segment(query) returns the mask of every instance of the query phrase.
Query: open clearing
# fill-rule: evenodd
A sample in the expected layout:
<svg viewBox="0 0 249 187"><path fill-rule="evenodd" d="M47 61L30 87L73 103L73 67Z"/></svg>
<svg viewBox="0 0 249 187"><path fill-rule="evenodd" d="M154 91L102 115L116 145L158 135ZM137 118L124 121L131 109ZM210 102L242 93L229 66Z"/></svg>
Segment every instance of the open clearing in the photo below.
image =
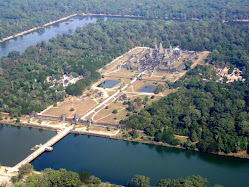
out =
<svg viewBox="0 0 249 187"><path fill-rule="evenodd" d="M119 57L114 60L109 64L102 68L98 71L103 75L102 79L92 85L88 90L84 91L83 95L78 97L73 97L71 96L65 99L65 101L58 103L56 107L52 106L48 107L45 111L42 112L43 115L55 116L60 117L58 116L64 115L69 118L73 118L74 114L78 114L80 118L88 112L126 85L130 83L133 78L138 74L138 71L128 70L124 68L117 68L118 64L126 62L130 58L130 62L134 64L136 58L134 55L140 53L141 56L143 50L149 48L138 47L131 50L127 53ZM153 72L146 72L146 74L142 75L141 80L138 80L132 84L125 90L123 91L110 101L94 112L85 119L89 120L93 120L95 122L111 124L115 124L118 125L120 120L127 119L127 113L130 113L126 109L128 105L123 105L123 101L132 101L138 97L143 100L148 96L148 101L146 105L148 105L154 102L167 95L175 90L164 89L161 93L157 94L144 92L139 92L140 89L146 86L152 86L156 87L158 85L166 86L168 82L174 82L184 75L185 75L187 71L178 69L180 70L176 73L172 73L152 71ZM192 69L198 64L203 64L204 60L210 52L206 51L201 52L197 53L197 58L192 59L193 63L191 67ZM120 81L118 84L111 88L101 88L97 86L107 80L111 80ZM127 100L118 101L119 97L124 94L126 94ZM173 65L177 66L181 63L179 61L184 59L183 57ZM118 110L116 114L112 113L114 110ZM52 122L48 125L58 125ZM155 98L150 98L153 96ZM143 106L139 108L142 109Z"/></svg>
<svg viewBox="0 0 249 187"><path fill-rule="evenodd" d="M110 103L107 108L105 107L102 108L98 111L92 116L92 120L96 122L105 123L115 124L119 124L119 121L126 118L127 111L125 110L126 106L122 104L124 102L119 102L113 101L115 102ZM117 110L117 112L116 114L112 113L115 110Z"/></svg>
<svg viewBox="0 0 249 187"><path fill-rule="evenodd" d="M43 113L43 115L56 116L58 117L64 114L67 117L71 118L75 115L73 114L78 114L79 116L83 115L87 112L92 108L93 108L98 104L92 98L88 97L81 100L80 99L78 100L74 97L68 97L64 102L58 103L56 107L53 107ZM75 109L73 110L75 111L70 111L71 108Z"/></svg>

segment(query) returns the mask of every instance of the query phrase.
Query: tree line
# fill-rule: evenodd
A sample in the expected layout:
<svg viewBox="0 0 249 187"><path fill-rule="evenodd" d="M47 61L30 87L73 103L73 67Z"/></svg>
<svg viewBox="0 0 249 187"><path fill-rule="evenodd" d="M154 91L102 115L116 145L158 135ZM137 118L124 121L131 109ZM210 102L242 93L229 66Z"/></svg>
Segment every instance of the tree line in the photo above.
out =
<svg viewBox="0 0 249 187"><path fill-rule="evenodd" d="M100 179L87 172L81 172L75 173L77 172L68 171L65 169L56 170L50 169L45 169L39 174L33 172L33 167L31 164L27 164L20 167L18 176L13 176L11 180L12 182L12 186L17 187L42 187L57 186L61 187L65 186L72 187L86 186L93 187L102 187L100 186L107 187L115 187L120 185L112 184L108 182L103 183ZM204 187L208 182L208 180L200 176L190 176L185 179L181 178L177 179L162 179L154 186L159 187L183 187L187 186L196 187ZM134 175L131 181L126 185L128 186L135 185L141 187L149 187L151 186L150 182L150 178L142 175Z"/></svg>
<svg viewBox="0 0 249 187"><path fill-rule="evenodd" d="M72 1L68 0L35 0L31 1L21 0L13 0L9 1L0 1L0 21L1 25L0 30L0 39L35 27L44 25L44 24L75 13L103 13L107 14L132 15L151 17L165 18L167 17L171 19L177 18L178 19L190 19L194 18L203 19L227 20L242 19L248 19L249 10L247 1L241 0L232 0L228 1L224 0L217 2L217 0L211 0L207 1L203 0L178 0L174 1L168 0L139 0L135 1L125 0L110 0L106 1L102 0L94 0L88 1L76 0Z"/></svg>

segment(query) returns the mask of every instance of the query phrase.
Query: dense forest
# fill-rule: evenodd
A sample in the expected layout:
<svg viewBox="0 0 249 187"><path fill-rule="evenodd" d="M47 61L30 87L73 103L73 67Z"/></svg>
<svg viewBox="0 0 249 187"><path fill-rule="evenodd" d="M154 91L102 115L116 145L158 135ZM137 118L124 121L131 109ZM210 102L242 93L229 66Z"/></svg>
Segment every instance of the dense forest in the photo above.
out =
<svg viewBox="0 0 249 187"><path fill-rule="evenodd" d="M200 151L217 153L218 152L224 152L226 153L242 151L247 149L249 134L249 88L248 81L244 82L237 82L230 84L222 84L211 81L207 82L202 80L212 79L212 71L209 67L199 66L197 68L190 71L183 80L171 85L171 87L177 87L178 91L167 96L143 110L137 115L132 116L127 123L127 126L135 129L145 130L146 134L153 137L155 141L160 141L174 145L178 145L181 143L176 139L174 138L174 134L189 136L192 142L197 142L196 146ZM193 149L196 147L188 141L183 146L189 149ZM182 87L178 87L181 83Z"/></svg>
<svg viewBox="0 0 249 187"><path fill-rule="evenodd" d="M63 91L63 87L59 85L51 88L51 83L47 82L47 77L51 75L51 79L58 78L64 74L81 75L85 78L75 85L69 86L66 90L68 94L75 95L80 95L83 89L100 77L96 70L131 48L135 46L154 46L155 42L162 42L165 47L180 45L183 49L200 51L205 50L214 51L210 57L215 64L241 67L246 79L248 74L248 25L240 24L233 25L203 21L197 22L177 22L157 20L110 19L107 21L100 19L97 24L92 24L88 25L82 29L78 28L74 35L64 35L51 39L50 42L42 42L34 46L29 48L22 54L15 52L11 52L7 57L3 57L0 61L1 65L0 89L1 93L0 98L0 110L7 112L14 116L31 113L33 111L40 111L48 106L62 100L67 95Z"/></svg>
<svg viewBox="0 0 249 187"><path fill-rule="evenodd" d="M127 15L136 15L150 17L154 17L176 19L190 19L194 18L203 19L230 20L241 19L249 19L249 5L247 0L228 0L230 1L223 0L219 1L215 0L159 0L156 1L152 0L107 0L109 1L101 0L73 0L75 1L67 0L23 0L9 0L0 2L0 39L37 26L41 26L46 23L75 13L98 13Z"/></svg>
<svg viewBox="0 0 249 187"><path fill-rule="evenodd" d="M199 39L198 47L194 45L193 41L184 43L187 36L183 36L180 40L182 45L187 48L189 47L196 50L201 49L206 49L212 51L208 58L209 63L216 66L221 67L227 66L232 69L238 67L243 70L243 75L246 80L245 82L236 82L229 84L222 84L215 82L216 78L216 74L211 66L199 66L187 73L187 75L175 83L168 85L173 89L178 91L167 96L147 107L138 114L130 117L126 124L128 128L144 130L146 134L153 137L155 141L168 143L173 145L177 145L181 144L179 140L174 138L174 134L189 136L190 138L183 146L189 149L194 149L197 147L200 151L216 153L221 152L229 153L242 151L248 149L249 127L249 84L248 80L249 72L249 51L248 47L249 43L248 36L248 25L243 28L237 25L238 32L245 31L245 33L232 33L230 29L236 29L235 24L231 27L215 27L220 29L220 32L215 31L211 28L212 37L202 36L204 44ZM209 41L208 45L205 44L204 40ZM201 34L203 28L199 27ZM195 34L197 42L199 37ZM197 142L194 146L191 142ZM193 24L190 28L194 29Z"/></svg>
<svg viewBox="0 0 249 187"><path fill-rule="evenodd" d="M87 172L83 172L75 173L77 172L68 171L64 169L57 170L49 169L44 170L39 174L33 172L33 165L29 164L21 166L20 171L18 176L13 176L11 180L13 182L11 186L18 187L40 187L57 186L64 187L62 186L78 187L82 186L97 187L115 187L119 185L117 185L108 183L108 182L103 183L99 178L94 176ZM208 182L208 180L200 176L190 176L185 179L181 178L177 179L162 179L154 186L159 187L183 187L187 186L196 187L204 187ZM135 175L131 180L131 182L126 186L131 186L131 184L141 187L149 187L151 186L150 182L150 178L142 175ZM26 180L21 180L24 179Z"/></svg>

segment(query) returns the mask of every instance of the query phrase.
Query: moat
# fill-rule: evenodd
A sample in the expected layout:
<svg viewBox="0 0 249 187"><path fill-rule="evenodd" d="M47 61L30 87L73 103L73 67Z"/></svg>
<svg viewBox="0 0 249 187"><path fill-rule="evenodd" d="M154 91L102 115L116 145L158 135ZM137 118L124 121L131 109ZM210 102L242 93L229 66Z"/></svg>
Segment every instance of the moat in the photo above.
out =
<svg viewBox="0 0 249 187"><path fill-rule="evenodd" d="M0 43L0 59L2 56L6 56L11 52L16 51L22 53L29 47L35 45L39 42L44 41L48 41L52 38L58 36L56 35L71 34L75 33L76 28L78 27L82 27L87 24L92 23L96 23L97 17L89 17L77 16L61 22L60 22L44 28L42 28L38 30L13 39Z"/></svg>
<svg viewBox="0 0 249 187"><path fill-rule="evenodd" d="M226 186L249 186L249 161L245 159L221 156L166 147L131 142L120 140L115 140L76 134L70 134L53 146L54 150L51 152L45 152L31 163L36 170L42 170L46 168L58 169L63 168L74 171L86 171L98 176L101 180L124 185L128 183L134 174L138 174L145 175L151 178L151 183L154 184L161 178L175 178L186 177L190 175L200 175L208 179L210 185L215 184L220 184ZM0 162L4 165L12 166L31 153L30 148L37 144L45 142L57 132L31 128L10 126L11 125L0 125L0 149L2 150L0 156Z"/></svg>

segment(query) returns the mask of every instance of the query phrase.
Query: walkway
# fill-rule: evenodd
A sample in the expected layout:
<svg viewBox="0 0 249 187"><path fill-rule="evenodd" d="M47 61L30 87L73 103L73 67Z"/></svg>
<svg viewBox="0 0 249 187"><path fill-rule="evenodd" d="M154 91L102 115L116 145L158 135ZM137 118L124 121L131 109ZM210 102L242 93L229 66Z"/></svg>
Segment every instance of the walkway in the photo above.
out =
<svg viewBox="0 0 249 187"><path fill-rule="evenodd" d="M126 89L132 84L137 81L138 77L139 77L144 73L141 73L137 75L135 79L134 79L128 84L127 84L122 88L116 92L104 101L91 110L86 114L82 117L81 116L81 120L86 120L86 118L92 114L98 109L103 106L110 101L116 97L120 93Z"/></svg>
<svg viewBox="0 0 249 187"><path fill-rule="evenodd" d="M30 162L36 158L44 152L46 151L46 148L52 147L52 146L63 138L68 134L69 134L73 127L67 127L61 132L56 135L38 149L35 151L30 155L13 167L9 169L8 168L8 173L17 172L18 170L21 166L26 164Z"/></svg>

